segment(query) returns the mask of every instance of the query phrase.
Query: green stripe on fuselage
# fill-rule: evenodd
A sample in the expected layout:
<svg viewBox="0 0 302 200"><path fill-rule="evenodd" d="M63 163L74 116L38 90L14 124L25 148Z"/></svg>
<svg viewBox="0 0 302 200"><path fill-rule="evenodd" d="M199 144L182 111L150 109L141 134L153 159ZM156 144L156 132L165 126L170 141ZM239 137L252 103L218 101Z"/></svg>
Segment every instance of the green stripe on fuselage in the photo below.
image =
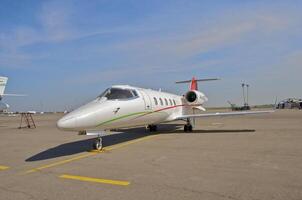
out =
<svg viewBox="0 0 302 200"><path fill-rule="evenodd" d="M141 117L154 113L160 112L166 110L167 108L170 109L176 108L176 107L180 106L179 104L178 106L168 107L157 110L153 111L138 112L125 115L111 119L103 122L97 125L97 127L111 122L122 119L133 116L138 115L140 115L135 118L135 119Z"/></svg>
<svg viewBox="0 0 302 200"><path fill-rule="evenodd" d="M143 115L149 113L153 113L150 111L146 112L148 111L144 112L138 112L125 115L123 115L119 117L114 118L103 122L97 125L97 127L111 122L122 119L133 116L138 115Z"/></svg>

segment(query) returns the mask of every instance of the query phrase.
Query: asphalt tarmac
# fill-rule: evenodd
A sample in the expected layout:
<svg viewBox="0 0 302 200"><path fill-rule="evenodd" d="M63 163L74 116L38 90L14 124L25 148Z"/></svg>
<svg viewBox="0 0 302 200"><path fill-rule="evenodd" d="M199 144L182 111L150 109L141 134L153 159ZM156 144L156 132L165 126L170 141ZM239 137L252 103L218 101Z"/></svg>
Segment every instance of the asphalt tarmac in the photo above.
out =
<svg viewBox="0 0 302 200"><path fill-rule="evenodd" d="M94 138L90 136L80 136L76 133L59 131L56 127L56 121L63 115L55 114L34 115L37 129L17 129L20 121L20 116L10 117L0 115L0 199L6 200L31 199L103 199L139 199L205 199L209 200L232 199L259 199L302 200L302 111L296 110L282 110L271 114L233 117L199 119L193 133L183 133L181 122L160 125L157 134L151 134L143 128L139 128L124 130L103 137L105 148L102 152L91 151Z"/></svg>

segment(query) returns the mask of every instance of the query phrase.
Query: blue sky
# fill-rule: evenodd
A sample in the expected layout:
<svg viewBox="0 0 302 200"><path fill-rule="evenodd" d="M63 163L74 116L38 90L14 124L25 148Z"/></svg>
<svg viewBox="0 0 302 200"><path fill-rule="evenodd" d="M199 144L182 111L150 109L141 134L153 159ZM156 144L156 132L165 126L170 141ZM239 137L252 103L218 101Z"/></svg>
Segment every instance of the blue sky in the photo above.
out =
<svg viewBox="0 0 302 200"><path fill-rule="evenodd" d="M208 106L227 106L227 100L240 104L242 100L240 83L244 81L250 84L251 95L250 102L256 104L273 103L276 96L280 99L291 97L301 97L302 51L302 1L255 1L229 0L221 1L148 1L138 0L68 1L22 1L0 0L0 74L9 77L6 93L25 93L29 96L19 98L8 97L4 99L15 110L44 110L51 111L69 109L95 97L107 87L114 84L126 84L163 90L180 94L186 92L187 86L175 85L176 80L190 79L193 75L199 78L220 77L222 81L202 83L198 86L209 98Z"/></svg>

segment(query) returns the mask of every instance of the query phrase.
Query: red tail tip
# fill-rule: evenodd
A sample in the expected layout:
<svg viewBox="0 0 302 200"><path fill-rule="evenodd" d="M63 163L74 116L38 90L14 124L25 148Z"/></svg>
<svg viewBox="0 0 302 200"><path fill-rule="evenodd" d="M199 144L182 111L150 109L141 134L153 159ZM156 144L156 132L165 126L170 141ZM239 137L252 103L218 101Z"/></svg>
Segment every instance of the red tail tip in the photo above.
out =
<svg viewBox="0 0 302 200"><path fill-rule="evenodd" d="M191 81L191 84L190 89L193 90L198 90L198 87L197 82L194 76Z"/></svg>

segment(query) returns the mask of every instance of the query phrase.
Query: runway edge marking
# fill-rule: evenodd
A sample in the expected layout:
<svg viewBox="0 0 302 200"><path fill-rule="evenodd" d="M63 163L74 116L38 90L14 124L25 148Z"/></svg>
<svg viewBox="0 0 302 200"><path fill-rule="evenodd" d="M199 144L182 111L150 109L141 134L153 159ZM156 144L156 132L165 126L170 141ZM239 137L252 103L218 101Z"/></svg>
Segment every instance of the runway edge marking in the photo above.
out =
<svg viewBox="0 0 302 200"><path fill-rule="evenodd" d="M95 155L101 153L121 148L125 146L139 142L145 140L153 138L156 136L159 136L157 135L159 134L155 135L148 136L134 140L118 144L102 148L104 149L100 151L91 151L88 153L74 157L69 159L63 160L49 164L45 165L35 168L28 170L24 173L27 174L32 173L44 170L45 169L61 165L65 164L78 160Z"/></svg>
<svg viewBox="0 0 302 200"><path fill-rule="evenodd" d="M75 180L87 182L101 183L106 184L116 185L123 186L127 186L131 183L127 181L116 180L104 179L88 177L83 176L79 176L73 175L64 174L60 176L59 177L59 178Z"/></svg>

